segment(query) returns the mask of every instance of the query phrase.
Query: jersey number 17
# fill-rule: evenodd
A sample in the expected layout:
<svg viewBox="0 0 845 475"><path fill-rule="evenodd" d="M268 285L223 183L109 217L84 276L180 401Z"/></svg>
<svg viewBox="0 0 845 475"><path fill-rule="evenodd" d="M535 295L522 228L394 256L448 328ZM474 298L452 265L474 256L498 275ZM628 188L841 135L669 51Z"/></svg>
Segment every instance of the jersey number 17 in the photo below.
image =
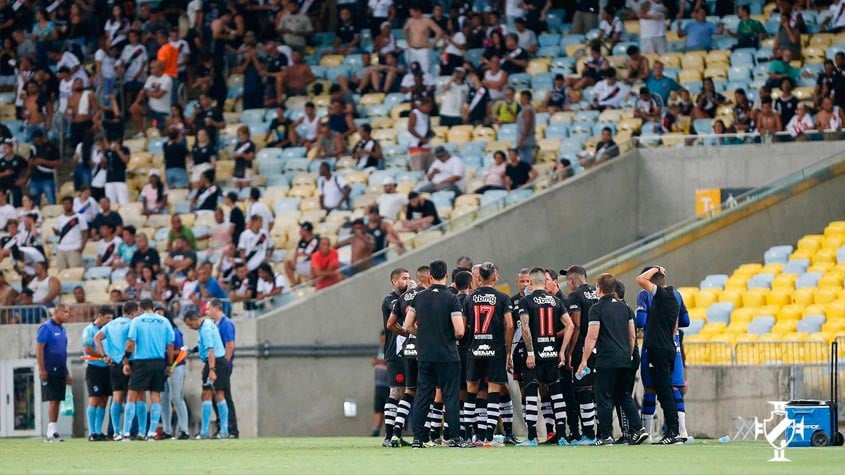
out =
<svg viewBox="0 0 845 475"><path fill-rule="evenodd" d="M491 305L477 305L473 307L474 309L474 334L487 334L489 330L495 311L495 307Z"/></svg>

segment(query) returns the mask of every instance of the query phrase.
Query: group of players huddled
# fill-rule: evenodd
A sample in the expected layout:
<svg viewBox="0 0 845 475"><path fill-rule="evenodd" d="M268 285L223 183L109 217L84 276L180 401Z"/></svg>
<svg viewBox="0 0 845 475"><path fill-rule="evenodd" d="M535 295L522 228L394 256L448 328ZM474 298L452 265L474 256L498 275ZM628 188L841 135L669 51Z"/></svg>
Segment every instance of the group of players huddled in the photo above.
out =
<svg viewBox="0 0 845 475"><path fill-rule="evenodd" d="M492 262L460 267L452 270L449 290L459 298L465 332L455 343L460 357L459 438L447 438L444 431L444 396L439 385L426 417L424 437L416 429L413 445L401 438L412 410L421 410L414 401L417 391L419 345L423 344L415 337L416 321L408 328L405 315L420 313L414 306L418 296L432 285L431 267L419 266L413 281L408 270L397 268L390 273L392 291L383 298L382 313L386 335L384 352L391 392L384 406L385 422L384 447L433 447L439 445L458 447L535 447L541 444L538 423L541 414L545 425L545 444L570 445L608 445L624 443L638 445L651 438L658 396L666 419L662 438L654 437L654 444L677 445L687 441L683 395L686 387L682 355L682 329L690 323L681 295L665 284L665 268L646 268L637 281L643 289L638 296L636 314L624 303L625 286L608 274L601 275L598 283L612 286L604 292L588 283L586 269L575 265L559 272L568 285L567 295L558 287L558 273L546 267L524 268L516 276L517 293L510 297L496 288L500 281L498 269ZM596 334L587 329L600 317L598 304L591 315L591 309L603 296L623 320L624 348L629 352L627 334L630 322L630 364L615 376L631 403L629 412L615 395L606 399L612 399L623 435L614 440L611 427L596 427L597 395L593 395L596 370ZM650 342L660 348L660 332L669 334L669 360L649 366L647 349ZM514 398L520 398L523 418L528 430L527 440L521 441L513 433ZM631 398L639 368L644 389L641 417ZM634 324L646 334L641 354L634 336ZM508 383L508 372L519 387L520 395L511 394ZM674 328L668 327L664 315L675 313ZM656 304L661 295L668 295L669 304ZM629 420L632 410L637 421Z"/></svg>

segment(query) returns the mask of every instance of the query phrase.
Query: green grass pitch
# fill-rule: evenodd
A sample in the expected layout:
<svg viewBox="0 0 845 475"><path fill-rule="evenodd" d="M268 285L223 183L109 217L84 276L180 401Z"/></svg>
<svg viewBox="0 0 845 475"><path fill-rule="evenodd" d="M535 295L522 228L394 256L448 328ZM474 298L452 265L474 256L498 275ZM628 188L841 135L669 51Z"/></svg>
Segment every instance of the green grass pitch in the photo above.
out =
<svg viewBox="0 0 845 475"><path fill-rule="evenodd" d="M792 463L767 463L773 452L765 442L733 442L723 445L715 441L697 441L692 445L670 447L648 446L582 447L519 449L511 447L496 449L387 449L377 446L381 439L367 438L257 438L219 441L172 441L117 443L113 442L90 443L81 439L68 440L59 444L48 444L36 439L0 440L0 474L87 473L110 474L177 474L200 473L228 474L255 473L328 474L423 473L427 474L482 473L511 474L559 473L612 475L661 474L842 474L845 463L845 448L819 448L787 449L786 454Z"/></svg>

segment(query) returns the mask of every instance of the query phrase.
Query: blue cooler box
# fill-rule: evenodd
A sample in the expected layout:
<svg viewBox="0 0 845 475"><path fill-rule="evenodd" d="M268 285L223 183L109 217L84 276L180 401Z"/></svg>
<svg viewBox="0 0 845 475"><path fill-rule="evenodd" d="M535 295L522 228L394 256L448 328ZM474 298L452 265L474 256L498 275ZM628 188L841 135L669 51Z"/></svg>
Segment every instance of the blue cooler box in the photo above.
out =
<svg viewBox="0 0 845 475"><path fill-rule="evenodd" d="M791 401L785 407L788 418L792 419L798 422L803 419L804 424L803 439L797 434L788 446L791 447L812 447L813 434L822 431L826 436L828 440L831 436L831 408L828 401L814 400L797 400ZM792 427L786 429L786 437L788 441L792 435Z"/></svg>

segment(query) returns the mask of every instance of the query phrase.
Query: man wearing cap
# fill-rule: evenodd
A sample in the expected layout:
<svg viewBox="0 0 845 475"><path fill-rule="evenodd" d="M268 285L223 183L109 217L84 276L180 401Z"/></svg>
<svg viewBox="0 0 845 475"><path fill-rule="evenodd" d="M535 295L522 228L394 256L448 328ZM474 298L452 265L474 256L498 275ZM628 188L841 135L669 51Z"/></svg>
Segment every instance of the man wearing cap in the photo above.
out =
<svg viewBox="0 0 845 475"><path fill-rule="evenodd" d="M22 206L22 188L27 179L27 163L25 159L14 152L14 139L4 139L2 149L3 154L0 158L0 192L6 193L12 206L17 207Z"/></svg>
<svg viewBox="0 0 845 475"><path fill-rule="evenodd" d="M439 225L441 221L438 215L436 207L433 202L423 197L417 191L413 191L408 194L408 205L406 206L405 219L400 222L398 231L418 232L426 229L430 227Z"/></svg>
<svg viewBox="0 0 845 475"><path fill-rule="evenodd" d="M403 28L403 34L408 43L408 48L406 51L407 64L418 62L423 72L431 72L431 51L432 43L429 38L434 35L433 42L436 43L443 35L443 30L432 20L422 14L419 5L415 4L410 4L409 9L410 17Z"/></svg>
<svg viewBox="0 0 845 475"><path fill-rule="evenodd" d="M408 204L408 200L407 196L397 191L397 185L396 181L393 177L389 176L383 181L383 189L384 193L378 197L376 201L381 215L382 216L392 220L396 219L400 211Z"/></svg>
<svg viewBox="0 0 845 475"><path fill-rule="evenodd" d="M51 205L56 204L56 187L55 176L56 170L60 165L60 158L57 147L49 141L48 141L43 131L37 130L33 132L33 146L30 150L30 158L28 162L31 179L29 186L29 194L35 197L36 207L40 202L42 194L46 196L47 203Z"/></svg>
<svg viewBox="0 0 845 475"><path fill-rule="evenodd" d="M423 192L446 191L452 191L457 195L464 193L465 183L464 177L465 171L463 163L460 158L451 154L443 145L438 145L435 149L434 154L437 159L429 168L426 176L428 181L418 187L418 191Z"/></svg>
<svg viewBox="0 0 845 475"><path fill-rule="evenodd" d="M314 234L314 228L311 222L306 221L300 224L300 228L299 232L300 238L295 252L289 254L284 262L285 274L290 285L296 285L298 275L305 280L311 279L311 257L319 245L320 239L319 235Z"/></svg>

